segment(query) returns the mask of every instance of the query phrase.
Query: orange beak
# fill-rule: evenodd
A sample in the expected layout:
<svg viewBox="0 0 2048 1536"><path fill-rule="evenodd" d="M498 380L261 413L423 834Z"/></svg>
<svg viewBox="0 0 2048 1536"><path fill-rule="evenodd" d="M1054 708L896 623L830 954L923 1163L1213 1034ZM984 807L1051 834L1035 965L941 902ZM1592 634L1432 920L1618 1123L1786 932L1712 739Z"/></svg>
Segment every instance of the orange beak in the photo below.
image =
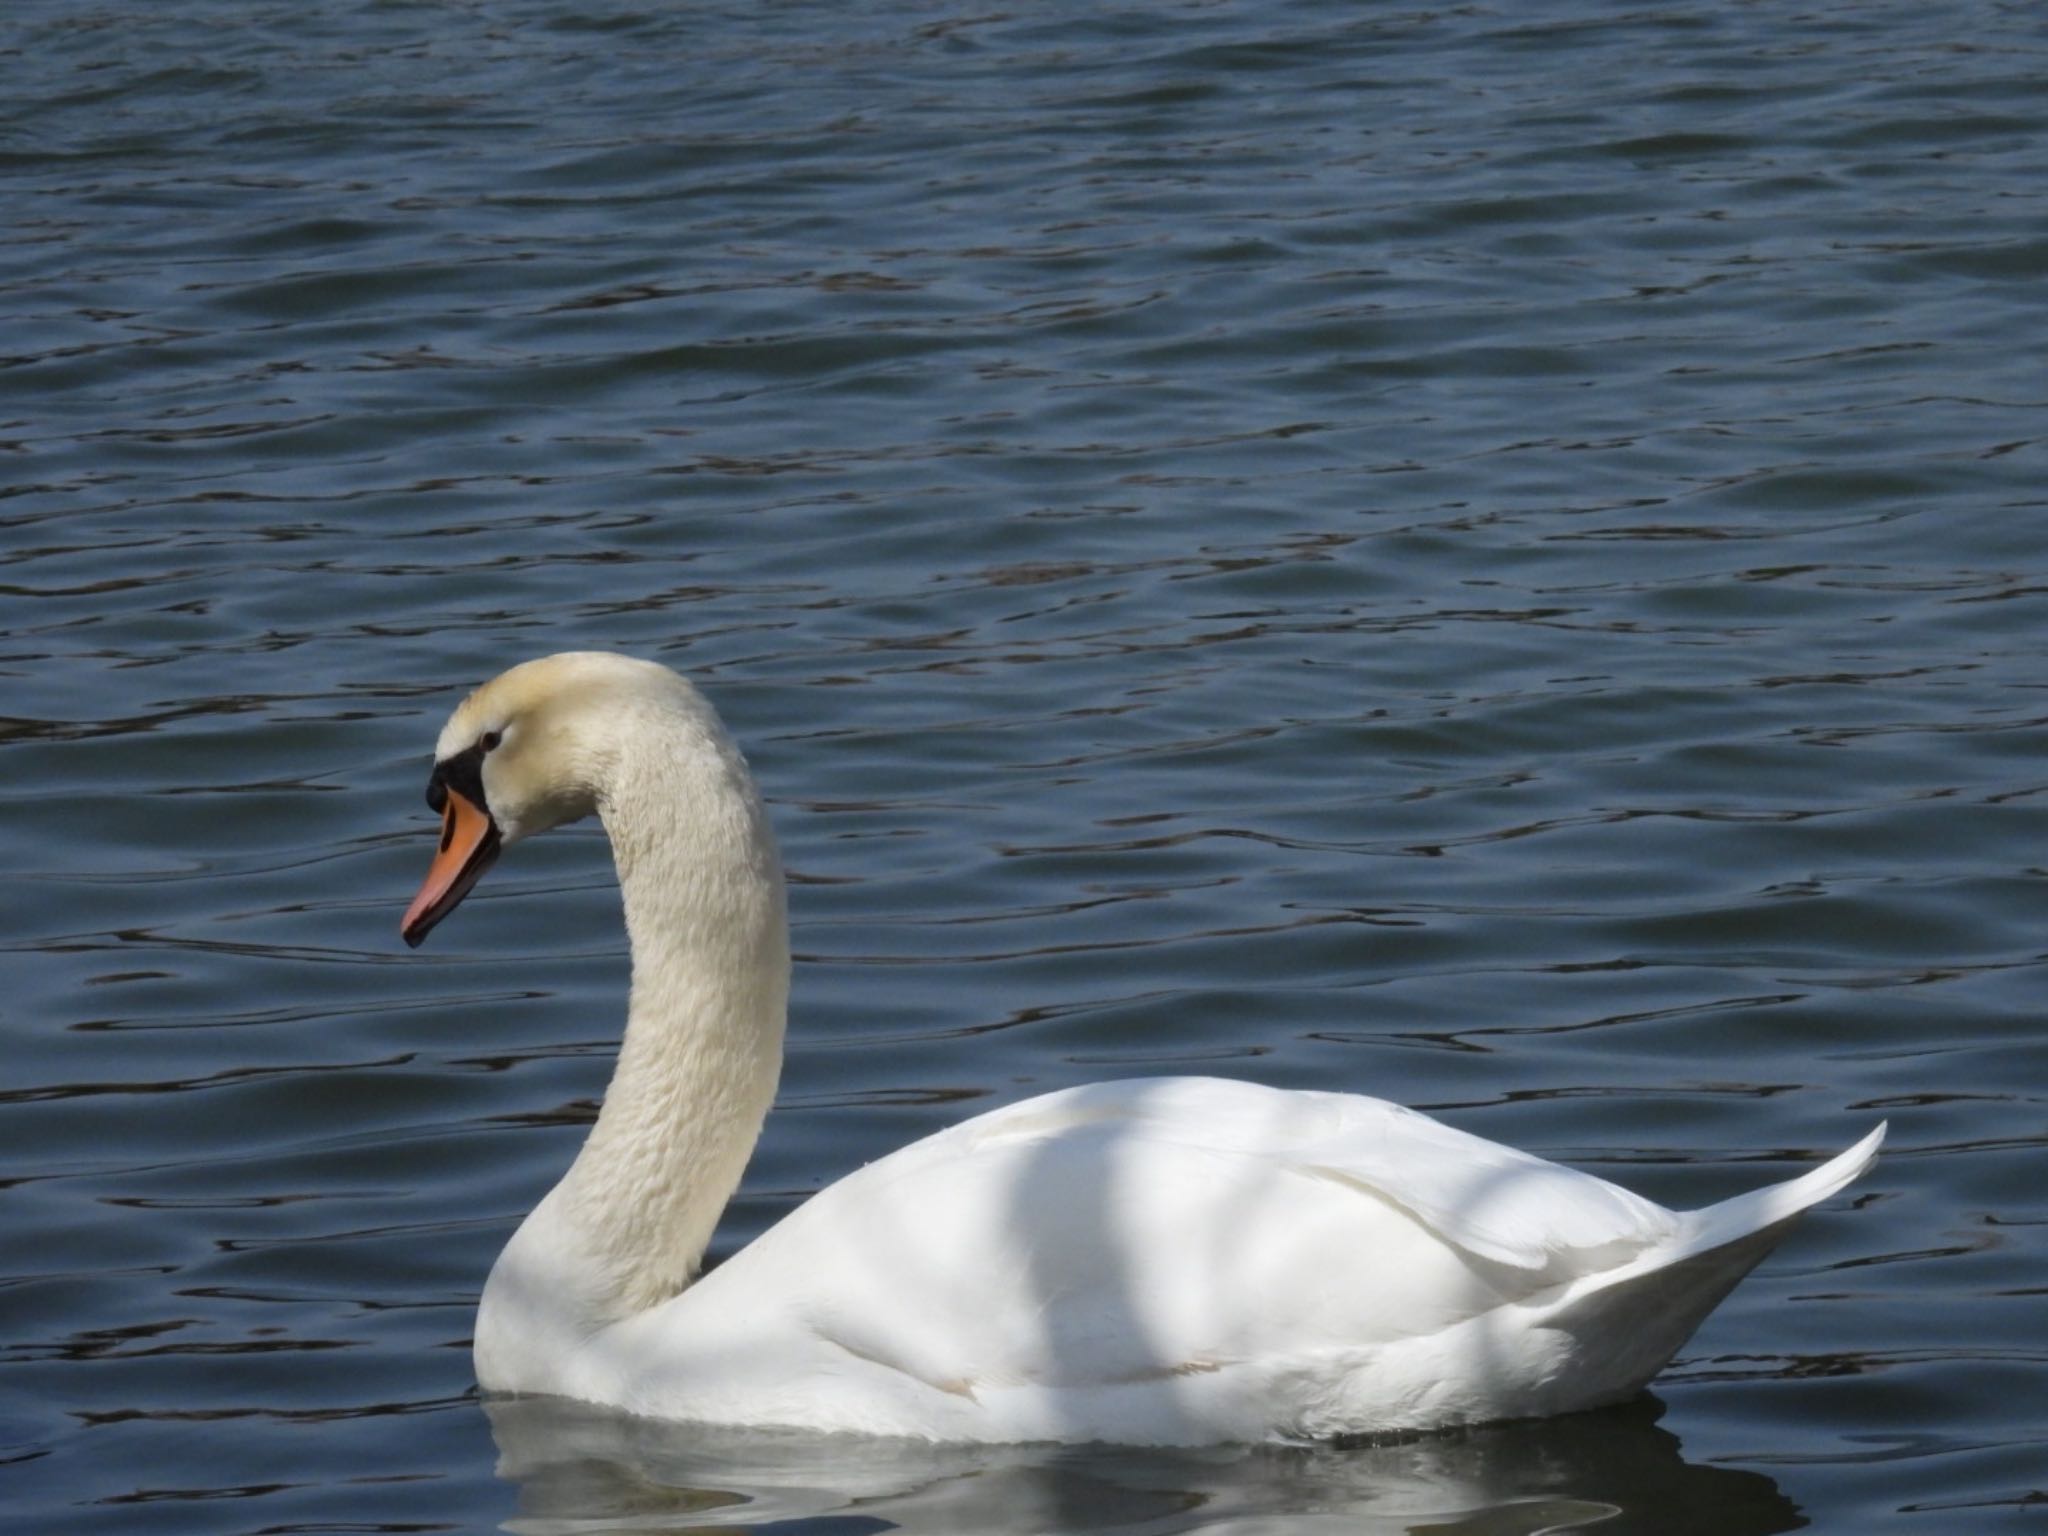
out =
<svg viewBox="0 0 2048 1536"><path fill-rule="evenodd" d="M408 946L417 947L431 930L462 901L498 856L501 844L499 830L489 814L460 791L446 789L441 840L421 888L408 909L401 924L401 934Z"/></svg>

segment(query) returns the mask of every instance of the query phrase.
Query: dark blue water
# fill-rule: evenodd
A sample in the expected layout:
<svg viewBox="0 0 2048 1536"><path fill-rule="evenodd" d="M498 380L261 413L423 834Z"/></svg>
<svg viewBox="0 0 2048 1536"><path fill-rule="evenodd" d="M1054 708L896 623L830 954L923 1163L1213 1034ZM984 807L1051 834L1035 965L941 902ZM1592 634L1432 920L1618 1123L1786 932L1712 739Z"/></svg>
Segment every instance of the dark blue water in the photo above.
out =
<svg viewBox="0 0 2048 1536"><path fill-rule="evenodd" d="M2043 332L2048 332L2047 36L2035 7L1157 4L1121 8L210 0L16 0L0 21L0 789L6 849L0 1096L0 1509L34 1532L651 1531L746 1523L832 1535L871 1531L2034 1531L2048 1496L2048 1100ZM433 841L420 794L439 721L466 687L525 655L591 645L654 654L697 677L749 747L795 876L796 995L784 1091L721 1247L878 1153L1012 1097L1093 1078L1186 1070L1378 1093L1689 1206L1789 1173L1889 1117L1887 1157L1740 1288L1642 1402L1608 1413L1355 1451L915 1450L685 1431L475 1397L465 1341L496 1248L568 1160L601 1092L623 1002L625 950L602 842L572 833L521 848L418 955L395 932Z"/></svg>

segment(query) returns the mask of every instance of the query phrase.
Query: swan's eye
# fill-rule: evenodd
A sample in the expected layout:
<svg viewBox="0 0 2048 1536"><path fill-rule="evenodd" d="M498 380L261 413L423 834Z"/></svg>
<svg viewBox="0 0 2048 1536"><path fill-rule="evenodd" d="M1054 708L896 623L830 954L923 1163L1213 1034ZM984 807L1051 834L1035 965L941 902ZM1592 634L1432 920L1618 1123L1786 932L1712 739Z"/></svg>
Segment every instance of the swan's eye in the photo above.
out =
<svg viewBox="0 0 2048 1536"><path fill-rule="evenodd" d="M487 753L493 751L500 745L502 737L500 732L493 730L485 733L479 740L479 744L483 752Z"/></svg>

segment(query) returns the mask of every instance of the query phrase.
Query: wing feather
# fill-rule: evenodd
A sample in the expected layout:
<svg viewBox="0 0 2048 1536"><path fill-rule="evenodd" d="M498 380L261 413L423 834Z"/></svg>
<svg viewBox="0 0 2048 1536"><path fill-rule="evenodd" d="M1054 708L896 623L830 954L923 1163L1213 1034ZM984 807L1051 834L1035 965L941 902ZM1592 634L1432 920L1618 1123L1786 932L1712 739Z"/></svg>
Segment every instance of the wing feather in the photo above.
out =
<svg viewBox="0 0 2048 1536"><path fill-rule="evenodd" d="M1542 1270L1568 1254L1581 1266L1613 1261L1671 1236L1678 1227L1673 1212L1604 1180L1483 1139L1396 1104L1347 1094L1280 1090L1220 1079L1170 1078L1093 1084L1033 1099L955 1128L976 1144L1062 1135L1085 1126L1124 1123L1132 1134L1215 1153L1264 1160L1310 1177L1343 1184L1398 1206L1447 1241L1481 1258L1518 1269Z"/></svg>

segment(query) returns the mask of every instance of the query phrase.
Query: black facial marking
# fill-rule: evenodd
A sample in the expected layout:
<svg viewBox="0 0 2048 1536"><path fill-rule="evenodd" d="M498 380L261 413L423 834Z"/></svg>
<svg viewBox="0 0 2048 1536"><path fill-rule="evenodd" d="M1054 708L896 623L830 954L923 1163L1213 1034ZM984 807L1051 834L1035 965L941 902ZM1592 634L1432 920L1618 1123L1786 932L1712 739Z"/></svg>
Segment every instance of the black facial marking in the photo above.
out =
<svg viewBox="0 0 2048 1536"><path fill-rule="evenodd" d="M452 789L461 794L481 810L488 811L481 776L482 763L486 748L480 742L435 764L427 787L426 798L429 808L438 814L444 810L447 790Z"/></svg>

